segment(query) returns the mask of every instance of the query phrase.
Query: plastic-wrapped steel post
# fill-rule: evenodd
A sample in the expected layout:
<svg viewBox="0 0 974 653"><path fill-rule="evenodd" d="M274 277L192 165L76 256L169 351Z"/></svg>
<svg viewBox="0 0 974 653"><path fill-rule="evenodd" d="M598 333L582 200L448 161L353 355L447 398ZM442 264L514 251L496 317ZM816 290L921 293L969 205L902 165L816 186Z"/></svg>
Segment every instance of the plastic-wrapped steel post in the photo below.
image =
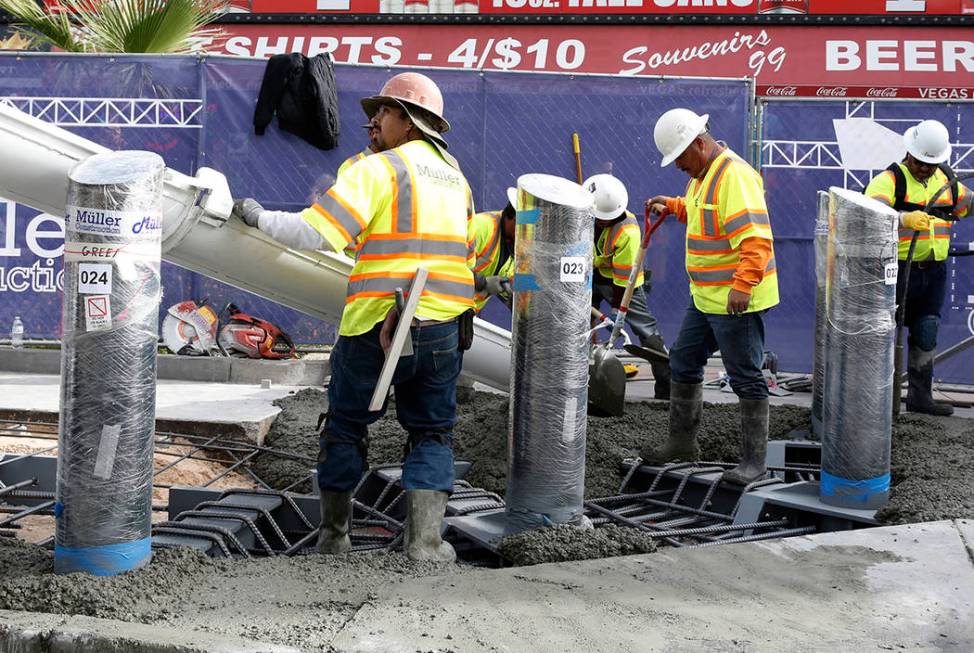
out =
<svg viewBox="0 0 974 653"><path fill-rule="evenodd" d="M97 575L113 575L146 565L151 557L150 543L157 332L160 297L161 215L164 162L159 156L148 152L120 152L93 155L75 166L70 173L65 225L65 240L61 402L56 514L55 573L82 571Z"/></svg>
<svg viewBox="0 0 974 653"><path fill-rule="evenodd" d="M817 215L814 236L814 244L816 279L815 322L811 421L813 434L821 440L823 432L825 367L825 336L827 320L826 309L826 280L828 245L829 193L819 190L817 197Z"/></svg>
<svg viewBox="0 0 974 653"><path fill-rule="evenodd" d="M588 382L588 343L584 334L589 327L591 304L593 229L590 194L573 182L549 175L533 174L519 177L515 259L509 435L509 469L507 491L507 532L516 532L548 524L582 523L583 509Z"/></svg>
<svg viewBox="0 0 974 653"><path fill-rule="evenodd" d="M826 372L824 394L824 426L820 496L823 502L834 505L871 509L882 507L888 501L890 480L891 413L895 327L894 311L897 270L897 213L888 207L859 193L833 187L830 191L827 286Z"/></svg>

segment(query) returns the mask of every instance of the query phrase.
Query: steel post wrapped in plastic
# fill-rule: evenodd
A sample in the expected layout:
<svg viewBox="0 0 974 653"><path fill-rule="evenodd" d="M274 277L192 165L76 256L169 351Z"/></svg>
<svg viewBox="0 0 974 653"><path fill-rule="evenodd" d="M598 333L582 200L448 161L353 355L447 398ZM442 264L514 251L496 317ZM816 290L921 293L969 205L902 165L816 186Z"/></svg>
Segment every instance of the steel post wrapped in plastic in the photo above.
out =
<svg viewBox="0 0 974 653"><path fill-rule="evenodd" d="M888 501L890 480L891 413L895 327L894 313L897 270L897 214L892 209L859 193L833 187L830 191L827 292L826 371L824 394L824 429L820 494L822 501L834 505L872 509L880 508Z"/></svg>
<svg viewBox="0 0 974 653"><path fill-rule="evenodd" d="M518 193L513 314L509 455L507 495L507 532L515 532L548 524L582 523L583 511L588 385L588 343L585 336L591 315L593 228L590 194L573 182L549 175L533 174L518 178Z"/></svg>
<svg viewBox="0 0 974 653"><path fill-rule="evenodd" d="M814 348L811 421L813 434L821 441L823 433L825 366L825 337L827 320L826 309L826 282L829 226L829 192L819 191L817 197L817 214L814 233L814 246L816 281Z"/></svg>
<svg viewBox="0 0 974 653"><path fill-rule="evenodd" d="M77 164L70 172L65 225L65 237L61 404L56 513L55 573L82 571L98 575L113 575L146 565L151 556L150 543L158 310L160 298L162 191L165 166L160 156L147 152L116 152L94 155Z"/></svg>

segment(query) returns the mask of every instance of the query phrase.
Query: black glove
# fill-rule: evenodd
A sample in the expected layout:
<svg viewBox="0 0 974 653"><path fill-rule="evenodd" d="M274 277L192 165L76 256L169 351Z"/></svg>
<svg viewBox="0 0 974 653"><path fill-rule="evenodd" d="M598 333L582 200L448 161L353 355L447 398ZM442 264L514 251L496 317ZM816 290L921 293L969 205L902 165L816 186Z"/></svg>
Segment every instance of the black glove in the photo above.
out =
<svg viewBox="0 0 974 653"><path fill-rule="evenodd" d="M485 278L484 292L489 295L499 295L503 293L510 293L511 290L508 277L502 276L489 276Z"/></svg>
<svg viewBox="0 0 974 653"><path fill-rule="evenodd" d="M245 222L248 226L258 228L258 220L260 215L264 210L261 204L251 198L245 198L234 202L232 214Z"/></svg>

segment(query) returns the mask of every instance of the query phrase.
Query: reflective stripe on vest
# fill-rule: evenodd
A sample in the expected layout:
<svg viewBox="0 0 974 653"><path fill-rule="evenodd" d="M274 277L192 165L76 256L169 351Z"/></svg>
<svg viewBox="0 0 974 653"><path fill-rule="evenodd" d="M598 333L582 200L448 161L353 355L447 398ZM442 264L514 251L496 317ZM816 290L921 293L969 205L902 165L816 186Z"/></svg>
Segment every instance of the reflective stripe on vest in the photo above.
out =
<svg viewBox="0 0 974 653"><path fill-rule="evenodd" d="M433 147L424 141L411 141L403 146L368 157L369 167L350 171L347 185L349 196L359 193L356 206L369 206L366 226L361 235L362 242L348 284L345 307L339 331L341 336L353 336L367 332L384 319L394 302L397 287L407 293L418 267L424 267L429 274L417 311L417 316L435 320L451 319L472 307L474 291L472 274L468 266L469 187L461 173L447 164ZM359 219L348 203L335 196L319 207L333 224L343 225ZM355 178L361 179L361 185L353 186Z"/></svg>
<svg viewBox="0 0 974 653"><path fill-rule="evenodd" d="M492 221L489 234L484 242L483 246L475 253L476 257L474 271L480 273L487 269L498 255L501 237L501 231L500 227L501 217L501 212L491 212L478 215L489 216ZM479 232L476 237L480 238L481 234Z"/></svg>

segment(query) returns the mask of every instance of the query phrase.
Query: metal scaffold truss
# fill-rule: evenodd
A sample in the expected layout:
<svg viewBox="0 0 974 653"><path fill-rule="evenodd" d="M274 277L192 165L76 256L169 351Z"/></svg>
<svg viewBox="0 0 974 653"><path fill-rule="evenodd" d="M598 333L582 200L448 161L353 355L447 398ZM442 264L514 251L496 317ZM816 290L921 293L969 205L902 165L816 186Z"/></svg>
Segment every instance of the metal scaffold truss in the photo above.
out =
<svg viewBox="0 0 974 653"><path fill-rule="evenodd" d="M179 128L198 129L202 128L203 103L201 99L153 99L33 97L0 97L0 104L14 107L34 117L62 127L115 127L138 128Z"/></svg>
<svg viewBox="0 0 974 653"><path fill-rule="evenodd" d="M843 187L860 191L880 169L848 168L843 162L839 140L790 140L768 139L761 142L763 168L818 170L834 170L843 172ZM876 101L847 101L845 105L845 119L853 118L871 120L898 133L922 118L876 118ZM956 172L974 171L974 143L954 143L951 165Z"/></svg>

